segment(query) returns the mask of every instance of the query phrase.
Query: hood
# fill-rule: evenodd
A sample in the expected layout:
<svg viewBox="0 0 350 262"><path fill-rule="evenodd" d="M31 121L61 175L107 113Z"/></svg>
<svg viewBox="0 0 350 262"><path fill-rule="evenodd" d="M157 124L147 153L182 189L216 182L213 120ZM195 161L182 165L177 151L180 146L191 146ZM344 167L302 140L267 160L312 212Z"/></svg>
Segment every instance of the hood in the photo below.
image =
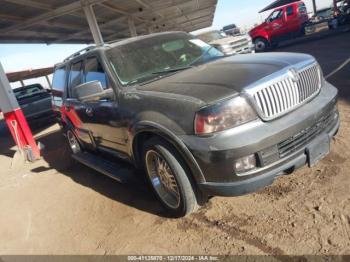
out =
<svg viewBox="0 0 350 262"><path fill-rule="evenodd" d="M308 55L292 53L267 53L265 54L239 55L228 57L221 59L189 69L153 82L147 83L136 88L141 91L149 91L186 96L198 99L206 103L212 103L218 100L237 95L246 87L288 66L307 60L314 59L312 56Z"/></svg>
<svg viewBox="0 0 350 262"><path fill-rule="evenodd" d="M250 34L256 31L264 30L267 25L266 21L265 23L264 21L263 23L250 30L249 34L250 32Z"/></svg>
<svg viewBox="0 0 350 262"><path fill-rule="evenodd" d="M247 38L247 36L243 35L241 36L237 36L227 37L220 39L214 40L209 43L212 45L222 45L238 42L244 40L248 39Z"/></svg>

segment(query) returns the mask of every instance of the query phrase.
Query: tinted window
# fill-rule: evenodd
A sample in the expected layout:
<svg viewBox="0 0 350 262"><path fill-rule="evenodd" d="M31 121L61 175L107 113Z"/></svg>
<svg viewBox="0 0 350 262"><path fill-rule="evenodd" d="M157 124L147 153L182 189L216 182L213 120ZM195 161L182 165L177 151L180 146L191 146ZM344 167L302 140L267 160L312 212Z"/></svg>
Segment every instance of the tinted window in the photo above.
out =
<svg viewBox="0 0 350 262"><path fill-rule="evenodd" d="M18 101L19 100L26 98L35 96L46 92L46 91L40 84L36 84L34 85L28 86L21 88L15 89L14 92L15 95Z"/></svg>
<svg viewBox="0 0 350 262"><path fill-rule="evenodd" d="M76 86L82 83L82 62L78 62L74 64L72 64L70 72L69 83L70 90Z"/></svg>
<svg viewBox="0 0 350 262"><path fill-rule="evenodd" d="M298 8L299 12L299 13L306 14L307 12L307 11L306 7L304 3L300 3Z"/></svg>
<svg viewBox="0 0 350 262"><path fill-rule="evenodd" d="M107 77L105 72L102 66L99 61L95 58L89 58L86 60L85 69L85 82L87 82L96 81L96 80L101 82L103 88L106 89L107 87Z"/></svg>
<svg viewBox="0 0 350 262"><path fill-rule="evenodd" d="M221 52L199 39L195 39L190 35L182 33L172 33L154 37L150 37L140 40L117 46L109 50L107 54L114 70L122 85L130 85L164 77L168 74L172 74L187 69L194 65L201 64L220 58L224 56Z"/></svg>
<svg viewBox="0 0 350 262"><path fill-rule="evenodd" d="M294 14L294 10L293 6L288 6L286 10L287 16L290 16Z"/></svg>
<svg viewBox="0 0 350 262"><path fill-rule="evenodd" d="M52 85L52 88L55 90L63 92L65 87L66 73L65 68L57 68L54 73Z"/></svg>
<svg viewBox="0 0 350 262"><path fill-rule="evenodd" d="M204 33L197 36L197 38L198 38L205 42L210 43L212 41L222 39L226 37L224 36L219 32L221 31L211 31L213 32Z"/></svg>
<svg viewBox="0 0 350 262"><path fill-rule="evenodd" d="M230 24L232 25L228 25L224 27L223 28L224 31L234 29L236 28L236 25L234 24Z"/></svg>

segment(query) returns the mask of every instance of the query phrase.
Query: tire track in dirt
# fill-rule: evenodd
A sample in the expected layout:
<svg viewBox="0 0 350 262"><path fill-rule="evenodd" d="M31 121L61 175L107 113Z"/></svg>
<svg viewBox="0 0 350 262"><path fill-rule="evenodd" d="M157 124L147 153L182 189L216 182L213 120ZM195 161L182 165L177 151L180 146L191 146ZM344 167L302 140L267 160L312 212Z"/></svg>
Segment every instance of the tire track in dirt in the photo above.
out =
<svg viewBox="0 0 350 262"><path fill-rule="evenodd" d="M217 220L215 219L211 219L205 214L206 210L211 208L211 203L204 209L200 210L196 213L191 216L192 219L185 219L181 224L180 229L186 231L190 228L196 230L203 230L202 226L212 229L214 228L225 234L238 240L240 240L260 250L266 254L277 256L286 256L285 252L281 249L277 247L273 247L268 245L265 240L259 238L253 235L248 231L242 229L240 228L248 223L245 219L230 214L230 221L235 221L235 225L231 225L224 219Z"/></svg>

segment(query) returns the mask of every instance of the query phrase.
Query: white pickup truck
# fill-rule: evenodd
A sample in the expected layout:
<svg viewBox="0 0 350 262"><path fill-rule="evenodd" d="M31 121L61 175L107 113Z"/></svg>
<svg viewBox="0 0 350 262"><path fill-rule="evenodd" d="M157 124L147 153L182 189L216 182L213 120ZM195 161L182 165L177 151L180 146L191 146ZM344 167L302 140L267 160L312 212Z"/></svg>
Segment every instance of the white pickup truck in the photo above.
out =
<svg viewBox="0 0 350 262"><path fill-rule="evenodd" d="M255 48L251 38L248 34L245 35L227 36L223 33L217 30L214 30L207 32L196 35L196 37L209 44L215 47L226 55L231 55L242 54L253 53L255 52Z"/></svg>

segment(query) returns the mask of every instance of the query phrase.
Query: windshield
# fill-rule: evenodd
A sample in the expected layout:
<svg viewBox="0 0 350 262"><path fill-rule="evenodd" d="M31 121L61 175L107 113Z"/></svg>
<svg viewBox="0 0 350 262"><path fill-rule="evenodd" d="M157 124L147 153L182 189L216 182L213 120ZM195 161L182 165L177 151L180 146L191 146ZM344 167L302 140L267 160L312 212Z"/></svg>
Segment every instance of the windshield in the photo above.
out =
<svg viewBox="0 0 350 262"><path fill-rule="evenodd" d="M18 101L19 100L26 98L32 97L42 93L46 92L41 85L37 84L39 85L33 85L21 88L15 89L14 92L15 95Z"/></svg>
<svg viewBox="0 0 350 262"><path fill-rule="evenodd" d="M231 24L231 25L224 26L223 29L224 31L234 29L237 27L235 24Z"/></svg>
<svg viewBox="0 0 350 262"><path fill-rule="evenodd" d="M218 31L212 31L214 32L210 32L198 35L197 37L203 41L209 43L212 41L221 39L226 38Z"/></svg>
<svg viewBox="0 0 350 262"><path fill-rule="evenodd" d="M174 73L178 70L183 70L189 67L216 59L225 55L201 40L194 38L190 35L182 33L175 33L173 34L167 34L146 38L114 47L107 52L107 56L118 78L123 85L131 85L136 83L140 83L163 77L168 73Z"/></svg>

